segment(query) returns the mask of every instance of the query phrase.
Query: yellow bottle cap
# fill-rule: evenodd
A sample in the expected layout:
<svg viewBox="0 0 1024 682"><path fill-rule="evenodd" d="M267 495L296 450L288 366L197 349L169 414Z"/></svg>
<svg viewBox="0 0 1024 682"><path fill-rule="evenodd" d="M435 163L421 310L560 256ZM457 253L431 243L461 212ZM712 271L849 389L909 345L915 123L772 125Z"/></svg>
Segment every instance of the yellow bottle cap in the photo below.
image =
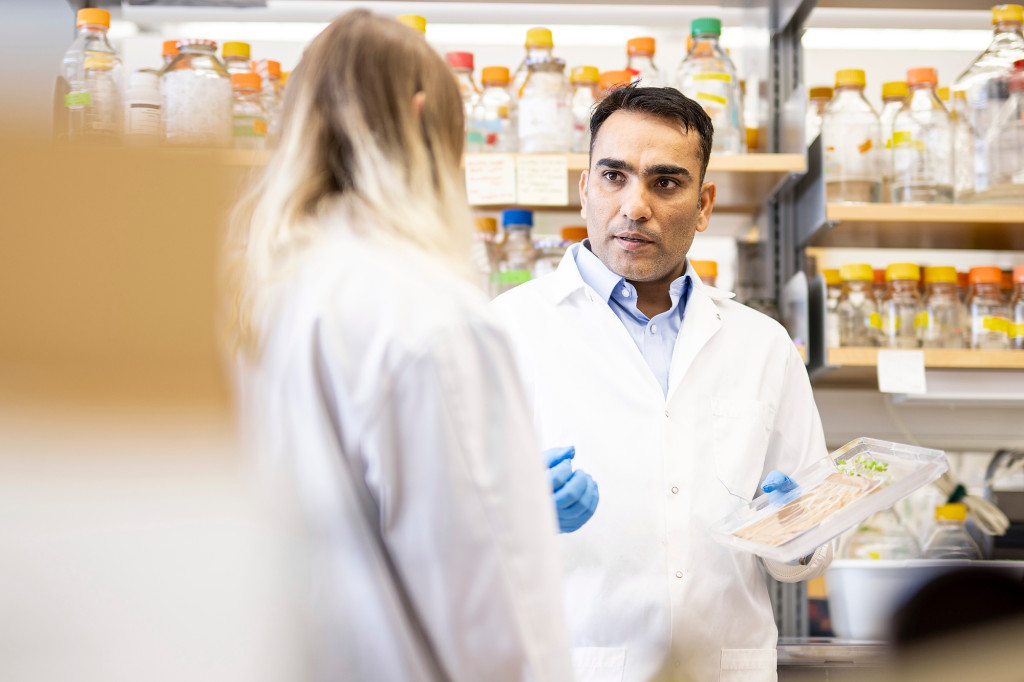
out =
<svg viewBox="0 0 1024 682"><path fill-rule="evenodd" d="M948 102L950 99L950 90L949 86L944 86L937 88L936 93L939 99L944 102Z"/></svg>
<svg viewBox="0 0 1024 682"><path fill-rule="evenodd" d="M821 271L825 279L827 285L832 286L837 285L841 283L840 271L837 269L825 269Z"/></svg>
<svg viewBox="0 0 1024 682"><path fill-rule="evenodd" d="M597 67L591 66L577 66L572 68L570 75L570 82L576 83L580 82L597 83L599 79L599 72Z"/></svg>
<svg viewBox="0 0 1024 682"><path fill-rule="evenodd" d="M909 94L907 83L903 81L884 82L882 88L882 95L883 99L892 98L901 98L906 99Z"/></svg>
<svg viewBox="0 0 1024 682"><path fill-rule="evenodd" d="M830 99L833 97L834 91L832 87L822 86L812 87L809 90L809 99Z"/></svg>
<svg viewBox="0 0 1024 682"><path fill-rule="evenodd" d="M911 280L917 283L920 279L920 269L918 265L911 263L897 263L888 265L885 271L886 281L903 280Z"/></svg>
<svg viewBox="0 0 1024 682"><path fill-rule="evenodd" d="M222 56L226 58L229 57L240 57L248 59L250 56L250 46L248 43L240 42L224 42L222 48Z"/></svg>
<svg viewBox="0 0 1024 682"><path fill-rule="evenodd" d="M404 14L396 16L396 20L405 25L418 31L425 34L427 22L426 18L418 15L408 14Z"/></svg>
<svg viewBox="0 0 1024 682"><path fill-rule="evenodd" d="M874 279L874 272L871 266L867 264L846 264L841 266L840 271L840 279L843 281L865 281L872 282Z"/></svg>
<svg viewBox="0 0 1024 682"><path fill-rule="evenodd" d="M280 85L283 89L286 85L291 72L289 71L282 71L280 75Z"/></svg>
<svg viewBox="0 0 1024 682"><path fill-rule="evenodd" d="M76 28L85 25L99 25L109 28L110 24L110 14L107 10L95 8L85 8L78 11L76 17Z"/></svg>
<svg viewBox="0 0 1024 682"><path fill-rule="evenodd" d="M1003 4L992 7L992 24L1009 21L1024 22L1024 7L1016 4Z"/></svg>
<svg viewBox="0 0 1024 682"><path fill-rule="evenodd" d="M497 220L492 217L475 217L475 229L480 232L493 233L497 233Z"/></svg>
<svg viewBox="0 0 1024 682"><path fill-rule="evenodd" d="M953 520L962 521L966 519L966 506L961 503L952 503L938 506L935 508L935 520Z"/></svg>
<svg viewBox="0 0 1024 682"><path fill-rule="evenodd" d="M717 262L709 260L690 260L690 263L701 279L718 277Z"/></svg>
<svg viewBox="0 0 1024 682"><path fill-rule="evenodd" d="M538 47L553 47L552 33L549 29L541 27L536 27L528 30L526 35L525 48Z"/></svg>
<svg viewBox="0 0 1024 682"><path fill-rule="evenodd" d="M956 269L949 266L930 266L924 268L925 284L936 283L949 283L956 284L958 280Z"/></svg>
<svg viewBox="0 0 1024 682"><path fill-rule="evenodd" d="M844 69L836 72L836 87L845 86L858 86L863 87L866 83L865 71L861 69Z"/></svg>

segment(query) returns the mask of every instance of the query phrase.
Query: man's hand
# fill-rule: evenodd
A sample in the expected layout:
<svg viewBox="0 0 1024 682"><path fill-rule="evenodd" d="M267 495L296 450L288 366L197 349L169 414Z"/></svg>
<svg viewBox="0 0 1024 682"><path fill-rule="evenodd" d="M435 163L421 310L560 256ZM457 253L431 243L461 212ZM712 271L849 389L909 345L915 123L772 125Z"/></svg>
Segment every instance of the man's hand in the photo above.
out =
<svg viewBox="0 0 1024 682"><path fill-rule="evenodd" d="M572 532L578 529L588 521L595 512L599 499L598 488L590 475L581 470L572 470L572 460L575 454L574 446L552 448L544 451L543 455L548 466L548 472L551 483L560 529L563 533Z"/></svg>

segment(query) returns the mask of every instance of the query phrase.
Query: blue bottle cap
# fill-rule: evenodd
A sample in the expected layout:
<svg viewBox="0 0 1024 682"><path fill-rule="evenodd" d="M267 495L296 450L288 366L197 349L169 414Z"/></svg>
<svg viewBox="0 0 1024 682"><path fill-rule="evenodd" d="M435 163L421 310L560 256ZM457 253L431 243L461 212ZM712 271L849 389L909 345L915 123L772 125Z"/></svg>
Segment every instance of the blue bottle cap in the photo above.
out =
<svg viewBox="0 0 1024 682"><path fill-rule="evenodd" d="M533 226L533 211L524 209L507 209L502 212L502 226L505 227L512 225L522 225Z"/></svg>

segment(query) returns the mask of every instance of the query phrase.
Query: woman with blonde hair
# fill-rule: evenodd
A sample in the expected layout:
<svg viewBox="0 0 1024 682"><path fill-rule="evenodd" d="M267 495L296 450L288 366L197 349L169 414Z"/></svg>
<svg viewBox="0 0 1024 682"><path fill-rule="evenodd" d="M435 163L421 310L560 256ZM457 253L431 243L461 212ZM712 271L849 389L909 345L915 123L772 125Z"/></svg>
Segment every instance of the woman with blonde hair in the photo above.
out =
<svg viewBox="0 0 1024 682"><path fill-rule="evenodd" d="M336 19L314 40L288 81L280 143L265 172L233 215L226 270L231 301L229 332L239 359L242 433L261 460L290 475L312 542L309 594L317 616L316 678L342 680L568 680L572 677L562 603L555 519L522 390L505 337L492 322L468 276L469 215L459 168L463 141L462 104L451 73L418 32L359 9Z"/></svg>

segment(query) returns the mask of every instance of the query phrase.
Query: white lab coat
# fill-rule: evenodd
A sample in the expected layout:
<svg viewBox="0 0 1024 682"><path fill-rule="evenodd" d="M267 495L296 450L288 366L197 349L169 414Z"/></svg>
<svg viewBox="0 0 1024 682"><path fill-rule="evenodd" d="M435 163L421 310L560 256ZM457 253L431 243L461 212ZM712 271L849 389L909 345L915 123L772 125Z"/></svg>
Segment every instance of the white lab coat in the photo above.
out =
<svg viewBox="0 0 1024 682"><path fill-rule="evenodd" d="M492 319L479 292L415 250L392 249L350 235L323 239L296 268L296 277L283 284L267 319L265 349L258 366L242 369L242 423L246 440L279 479L291 481L310 535L309 598L320 636L312 643L315 680L381 682L520 680L563 682L572 676L561 594L561 573L554 505L507 339Z"/></svg>
<svg viewBox="0 0 1024 682"><path fill-rule="evenodd" d="M579 275L572 246L555 273L520 286L491 303L510 331L542 446L576 445L575 465L591 474L600 488L600 502L592 519L577 532L560 536L566 570L565 599L578 681L691 680L695 682L775 681L777 635L761 563L756 556L722 546L710 538L709 526L753 498L764 475L773 468L789 473L828 454L805 368L785 330L771 319L729 299L732 295L702 284L693 271L694 284L671 361L668 399L620 320ZM811 577L810 572L786 566L789 580ZM819 561L813 573L825 570Z"/></svg>

